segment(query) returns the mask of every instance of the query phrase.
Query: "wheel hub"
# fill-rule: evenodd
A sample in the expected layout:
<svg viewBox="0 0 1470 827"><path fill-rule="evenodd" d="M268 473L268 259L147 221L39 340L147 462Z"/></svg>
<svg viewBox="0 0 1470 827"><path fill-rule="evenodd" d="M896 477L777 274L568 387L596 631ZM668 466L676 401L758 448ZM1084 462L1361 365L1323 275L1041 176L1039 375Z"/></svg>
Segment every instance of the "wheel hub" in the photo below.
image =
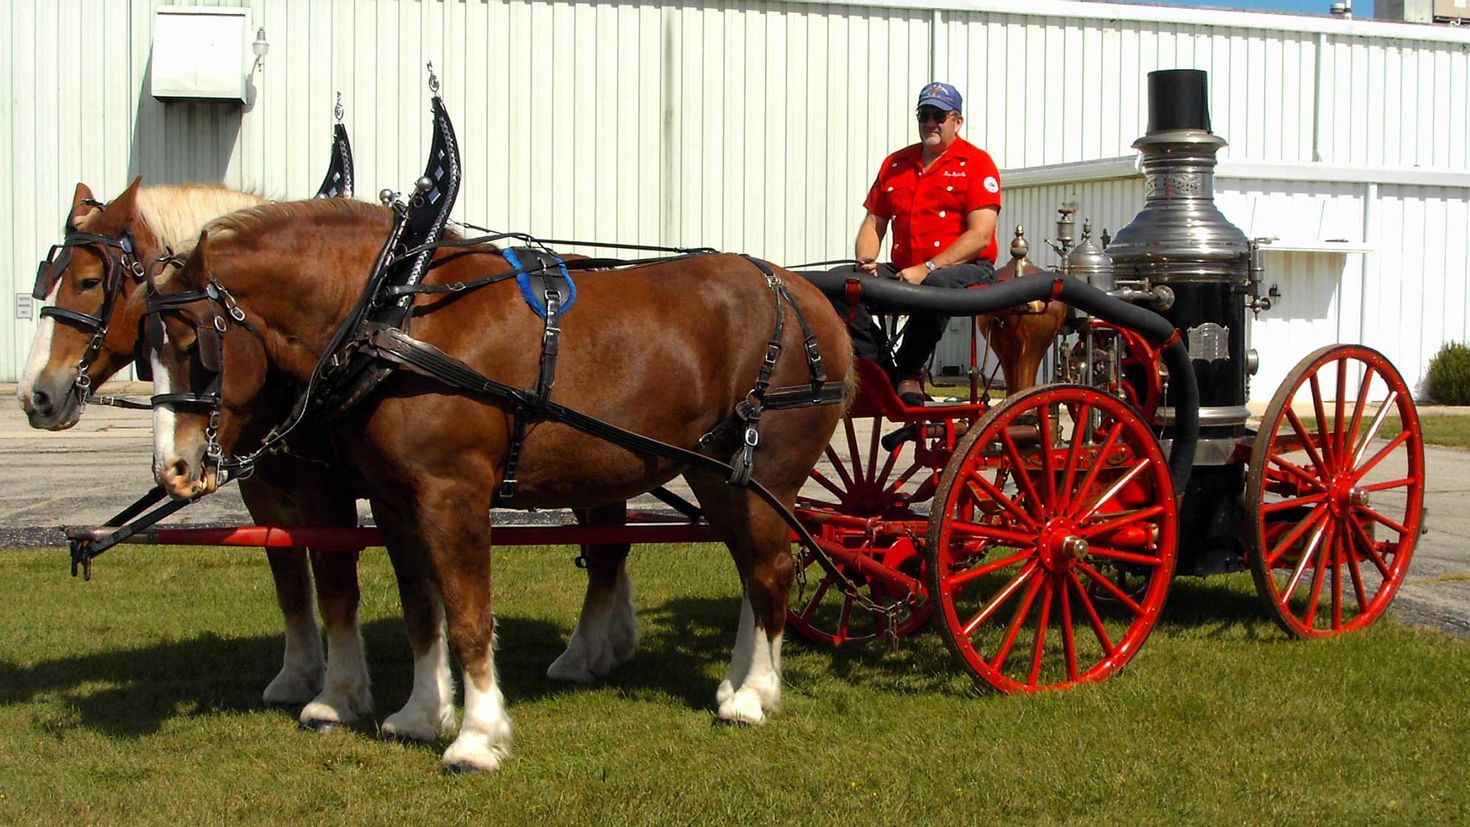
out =
<svg viewBox="0 0 1470 827"><path fill-rule="evenodd" d="M1089 543L1080 533L1077 525L1074 521L1064 518L1057 518L1048 522L1039 536L1038 550L1041 563L1049 572L1060 573L1068 571L1078 562L1086 559L1089 553Z"/></svg>
<svg viewBox="0 0 1470 827"><path fill-rule="evenodd" d="M1341 474L1334 477L1329 488L1329 498L1331 511L1335 517L1345 517L1354 507L1366 507L1370 504L1371 496L1368 490L1357 485L1357 480L1350 474Z"/></svg>

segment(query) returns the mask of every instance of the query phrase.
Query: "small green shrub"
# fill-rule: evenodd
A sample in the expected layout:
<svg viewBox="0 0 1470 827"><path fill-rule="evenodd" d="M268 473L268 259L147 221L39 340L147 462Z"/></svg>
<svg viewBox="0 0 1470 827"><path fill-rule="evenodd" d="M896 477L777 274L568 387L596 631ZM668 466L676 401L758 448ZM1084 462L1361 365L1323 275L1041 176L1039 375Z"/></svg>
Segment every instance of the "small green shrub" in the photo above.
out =
<svg viewBox="0 0 1470 827"><path fill-rule="evenodd" d="M1428 391L1433 400L1441 404L1454 405L1470 405L1470 345L1452 342L1444 345L1431 361L1428 371Z"/></svg>

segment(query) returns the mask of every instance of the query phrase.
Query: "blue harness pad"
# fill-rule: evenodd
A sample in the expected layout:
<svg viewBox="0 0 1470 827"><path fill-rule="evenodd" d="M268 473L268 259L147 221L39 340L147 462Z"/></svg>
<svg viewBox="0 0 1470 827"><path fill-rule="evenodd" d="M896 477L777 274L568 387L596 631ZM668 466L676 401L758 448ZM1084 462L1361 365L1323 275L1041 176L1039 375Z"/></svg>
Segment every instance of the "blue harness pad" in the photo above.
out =
<svg viewBox="0 0 1470 827"><path fill-rule="evenodd" d="M569 311L576 297L576 287L562 259L554 254L521 247L518 254L514 248L507 248L501 251L503 256L515 269L534 271L519 273L516 278L523 298L535 313L542 318L546 318L545 293L546 289L556 289L561 295L559 313L564 314ZM529 263L523 265L522 257L529 259ZM545 272L536 271L538 267Z"/></svg>

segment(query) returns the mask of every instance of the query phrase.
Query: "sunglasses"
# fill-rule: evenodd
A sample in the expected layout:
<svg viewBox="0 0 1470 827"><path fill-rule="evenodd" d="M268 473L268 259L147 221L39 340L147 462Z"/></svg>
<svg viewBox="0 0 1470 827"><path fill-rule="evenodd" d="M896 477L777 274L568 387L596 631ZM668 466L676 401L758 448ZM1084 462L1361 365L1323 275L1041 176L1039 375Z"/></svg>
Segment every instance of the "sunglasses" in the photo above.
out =
<svg viewBox="0 0 1470 827"><path fill-rule="evenodd" d="M916 114L916 119L919 124L923 124L929 122L943 123L948 120L951 115L955 114L954 111L944 111L926 108L919 110Z"/></svg>

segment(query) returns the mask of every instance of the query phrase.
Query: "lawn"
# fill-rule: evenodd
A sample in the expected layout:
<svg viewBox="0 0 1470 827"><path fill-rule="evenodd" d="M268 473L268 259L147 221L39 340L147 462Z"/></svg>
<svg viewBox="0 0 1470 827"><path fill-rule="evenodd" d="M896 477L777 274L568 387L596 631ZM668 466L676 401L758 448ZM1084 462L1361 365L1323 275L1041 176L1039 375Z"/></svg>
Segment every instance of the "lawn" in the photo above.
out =
<svg viewBox="0 0 1470 827"><path fill-rule="evenodd" d="M261 709L257 696L280 664L278 622L263 557L251 551L120 548L98 561L92 583L70 579L61 551L0 551L0 576L10 597L0 608L0 823L232 822L577 824L1134 822L1277 823L1470 822L1470 786L1464 782L1470 727L1470 658L1466 643L1387 621L1363 634L1322 642L1289 641L1257 607L1248 575L1177 582L1158 629L1128 670L1107 684L1034 698L977 694L959 674L933 632L908 641L895 653L882 646L834 652L787 643L785 711L758 729L715 725L712 699L732 642L738 591L729 558L715 546L639 548L631 561L645 639L639 657L598 688L566 687L546 682L542 672L563 646L578 609L583 580L568 548L496 550L498 661L516 731L515 756L493 776L440 776L439 748L380 742L371 723L324 735L299 730L290 711ZM411 666L386 557L376 548L363 556L364 626L380 720L407 699Z"/></svg>

